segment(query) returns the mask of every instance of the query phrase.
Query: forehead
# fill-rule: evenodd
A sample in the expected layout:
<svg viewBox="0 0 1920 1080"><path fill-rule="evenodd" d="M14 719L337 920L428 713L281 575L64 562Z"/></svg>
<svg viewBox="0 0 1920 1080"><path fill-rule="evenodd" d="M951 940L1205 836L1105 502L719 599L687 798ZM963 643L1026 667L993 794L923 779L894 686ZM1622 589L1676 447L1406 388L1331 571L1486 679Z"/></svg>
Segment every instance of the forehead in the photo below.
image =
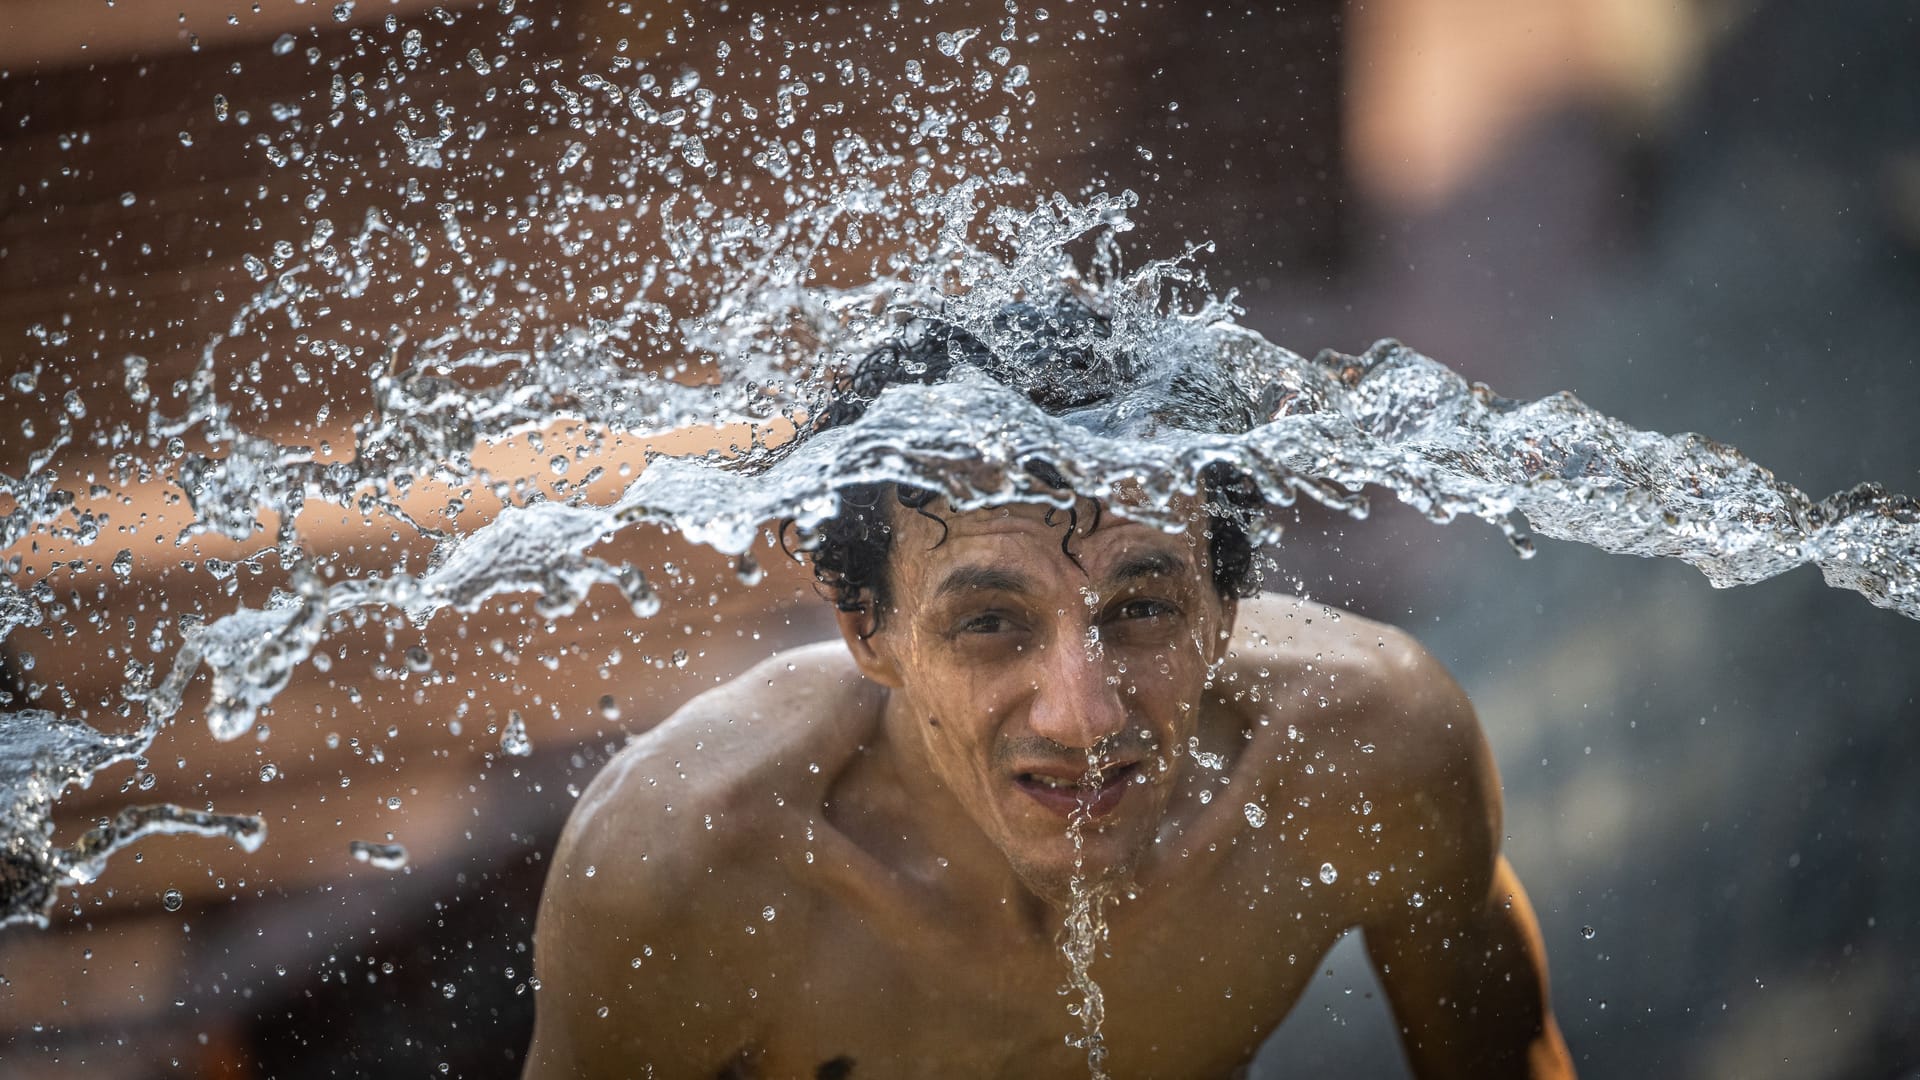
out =
<svg viewBox="0 0 1920 1080"><path fill-rule="evenodd" d="M897 507L891 571L902 595L925 595L951 571L964 565L1020 571L1030 581L1073 589L1125 574L1139 575L1144 564L1158 566L1156 573L1201 581L1208 572L1205 538L1206 519L1200 501L1176 505L1174 512L1189 523L1183 532L1173 532L1126 517L1123 510L1081 499L1071 515L1067 510L1024 502L957 513L938 500L926 508L933 518Z"/></svg>

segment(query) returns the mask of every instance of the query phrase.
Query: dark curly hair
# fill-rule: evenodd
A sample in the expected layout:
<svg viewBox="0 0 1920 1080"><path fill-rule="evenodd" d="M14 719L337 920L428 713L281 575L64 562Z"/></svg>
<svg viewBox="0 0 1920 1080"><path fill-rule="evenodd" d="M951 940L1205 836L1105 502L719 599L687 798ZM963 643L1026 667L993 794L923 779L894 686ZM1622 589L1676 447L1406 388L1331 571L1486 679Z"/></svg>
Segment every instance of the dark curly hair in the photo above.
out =
<svg viewBox="0 0 1920 1080"><path fill-rule="evenodd" d="M1048 308L1018 302L1001 308L994 321L995 337L1013 344L998 352L971 332L934 316L917 317L900 335L866 355L843 380L807 430L811 434L854 422L889 385L939 383L951 377L960 364L980 370L1055 415L1112 401L1135 377L1133 357L1124 351L1098 349L1096 343L1111 338L1110 321L1074 298L1065 298ZM891 602L888 568L898 510L910 510L942 524L946 523L926 507L939 497L937 492L899 483L861 483L841 488L837 513L807 532L797 548L808 556L816 579L840 611L871 612L875 629ZM1233 467L1216 462L1201 471L1213 583L1222 597L1248 597L1257 591L1253 542L1246 522L1266 504L1256 484ZM1069 490L1067 480L1045 459L1031 458L1021 464L1028 475L1049 488ZM1048 510L1047 524L1062 512L1069 518L1061 550L1074 560L1070 544L1078 520L1078 509ZM794 525L788 521L780 529L783 547ZM1094 502L1095 528L1104 509Z"/></svg>

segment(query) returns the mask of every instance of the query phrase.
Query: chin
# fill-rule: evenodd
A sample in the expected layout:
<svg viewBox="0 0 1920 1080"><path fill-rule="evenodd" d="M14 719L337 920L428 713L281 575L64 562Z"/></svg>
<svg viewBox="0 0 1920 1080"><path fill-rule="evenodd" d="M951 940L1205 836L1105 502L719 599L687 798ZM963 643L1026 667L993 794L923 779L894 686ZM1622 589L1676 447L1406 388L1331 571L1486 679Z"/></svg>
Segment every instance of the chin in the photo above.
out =
<svg viewBox="0 0 1920 1080"><path fill-rule="evenodd" d="M1078 853L1066 833L1044 843L1023 843L1021 852L1008 851L1010 864L1025 885L1038 896L1056 906L1066 907L1071 899L1076 854L1079 858L1079 876L1095 891L1110 891L1126 886L1133 879L1141 857L1152 838L1152 832L1129 822L1111 822L1085 830Z"/></svg>

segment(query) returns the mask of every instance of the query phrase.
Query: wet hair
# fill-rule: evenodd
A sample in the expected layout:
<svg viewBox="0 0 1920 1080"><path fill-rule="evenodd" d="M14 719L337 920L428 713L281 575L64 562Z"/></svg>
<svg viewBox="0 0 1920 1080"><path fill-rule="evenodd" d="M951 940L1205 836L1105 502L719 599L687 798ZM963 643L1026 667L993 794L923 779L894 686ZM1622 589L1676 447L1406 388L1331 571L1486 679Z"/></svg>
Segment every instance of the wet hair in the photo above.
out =
<svg viewBox="0 0 1920 1080"><path fill-rule="evenodd" d="M863 357L841 381L830 401L807 428L809 435L854 422L890 385L939 383L955 376L962 365L985 373L1054 415L1109 403L1127 389L1133 376L1133 358L1124 351L1097 347L1112 337L1108 320L1079 301L1067 297L1047 309L1021 302L1004 306L994 318L995 338L1013 343L999 352L964 328L936 316L917 317L896 337ZM842 612L872 612L875 630L892 602L888 569L898 512L911 511L940 524L944 543L946 523L928 507L940 494L910 485L890 482L853 484L840 489L838 512L809 531L799 542L822 589ZM1221 597L1248 597L1257 591L1253 543L1246 523L1265 503L1255 483L1225 463L1213 463L1200 471L1213 582ZM1027 475L1047 488L1070 492L1070 485L1054 466L1037 456L1021 463ZM1078 507L1048 509L1045 520L1050 526L1062 512L1068 519L1061 550L1078 564L1070 544L1079 521ZM1090 531L1105 510L1096 499ZM793 528L789 521L780 527L783 546Z"/></svg>

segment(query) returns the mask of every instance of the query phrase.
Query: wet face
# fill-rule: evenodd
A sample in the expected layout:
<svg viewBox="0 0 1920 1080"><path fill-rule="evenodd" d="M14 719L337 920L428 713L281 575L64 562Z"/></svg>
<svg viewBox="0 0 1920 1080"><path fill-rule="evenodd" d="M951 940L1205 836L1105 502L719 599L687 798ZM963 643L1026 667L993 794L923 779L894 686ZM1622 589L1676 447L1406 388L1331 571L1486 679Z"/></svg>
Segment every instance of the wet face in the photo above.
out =
<svg viewBox="0 0 1920 1080"><path fill-rule="evenodd" d="M1095 880L1125 879L1164 819L1186 762L1184 751L1199 722L1208 669L1222 654L1233 611L1214 589L1198 504L1188 531L1174 535L1084 502L1066 554L1066 514L1027 504L957 514L931 506L947 526L907 511L898 511L890 572L893 605L874 633L854 650L872 677L894 688L892 730L965 817L999 847L1028 888L1051 900L1064 898L1076 855L1072 834L1077 823L1084 871Z"/></svg>

